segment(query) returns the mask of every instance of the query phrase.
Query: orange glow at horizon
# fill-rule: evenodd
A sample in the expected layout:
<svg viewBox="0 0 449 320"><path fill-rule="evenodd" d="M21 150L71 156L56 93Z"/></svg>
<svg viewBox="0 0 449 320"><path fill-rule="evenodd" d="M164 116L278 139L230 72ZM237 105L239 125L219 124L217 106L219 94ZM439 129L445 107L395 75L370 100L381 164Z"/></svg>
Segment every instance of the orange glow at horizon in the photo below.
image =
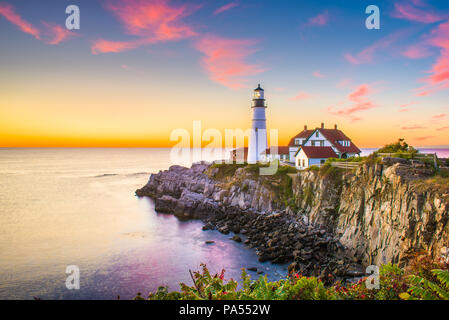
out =
<svg viewBox="0 0 449 320"><path fill-rule="evenodd" d="M214 128L220 131L224 140L226 129L247 129L251 126L250 102L252 89L232 90L210 86L216 91L185 88L178 89L178 95L174 95L170 87L151 86L146 79L123 76L118 80L112 80L107 77L96 79L56 76L50 74L45 76L30 75L27 79L20 78L0 79L0 147L172 147L178 143L169 139L173 129L182 128L192 133L193 120L202 120L202 134L206 129ZM405 130L397 125L399 116L404 123L414 124L416 117L428 117L423 109L423 115L417 113L409 115L396 113L386 118L382 110L375 110L363 121L353 121L334 115L324 114L322 105L332 102L323 103L292 101L285 97L273 93L268 96L267 123L268 129L278 129L279 143L270 141L270 145L287 145L292 137L303 130L305 124L310 128L319 127L323 121L326 128L333 128L335 123L359 148L378 147L395 141L399 138L404 138L414 146L447 144L449 130L436 132L435 128L441 127L443 119L433 128L422 130ZM203 146L207 145L208 141L203 141Z"/></svg>

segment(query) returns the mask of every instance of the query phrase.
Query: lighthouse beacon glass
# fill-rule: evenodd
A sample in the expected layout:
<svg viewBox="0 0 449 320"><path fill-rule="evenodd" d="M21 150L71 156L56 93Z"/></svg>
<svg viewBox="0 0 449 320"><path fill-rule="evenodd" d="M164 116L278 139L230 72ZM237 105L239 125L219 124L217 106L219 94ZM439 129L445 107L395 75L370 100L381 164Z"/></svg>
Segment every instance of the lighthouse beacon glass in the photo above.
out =
<svg viewBox="0 0 449 320"><path fill-rule="evenodd" d="M254 99L264 99L264 90L260 87L260 83L258 86L259 87L254 90Z"/></svg>

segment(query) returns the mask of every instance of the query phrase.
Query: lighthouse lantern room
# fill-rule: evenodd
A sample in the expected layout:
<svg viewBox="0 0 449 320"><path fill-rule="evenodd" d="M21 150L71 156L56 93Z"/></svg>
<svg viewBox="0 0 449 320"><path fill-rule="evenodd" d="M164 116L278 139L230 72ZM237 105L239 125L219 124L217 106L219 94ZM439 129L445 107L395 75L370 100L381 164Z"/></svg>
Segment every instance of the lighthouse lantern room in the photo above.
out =
<svg viewBox="0 0 449 320"><path fill-rule="evenodd" d="M267 106L265 104L264 91L259 85L254 91L252 110L252 126L250 138L249 142L248 159L247 158L248 163L255 163L261 160L262 156L260 155L266 152L267 146L266 118L265 108L266 110Z"/></svg>

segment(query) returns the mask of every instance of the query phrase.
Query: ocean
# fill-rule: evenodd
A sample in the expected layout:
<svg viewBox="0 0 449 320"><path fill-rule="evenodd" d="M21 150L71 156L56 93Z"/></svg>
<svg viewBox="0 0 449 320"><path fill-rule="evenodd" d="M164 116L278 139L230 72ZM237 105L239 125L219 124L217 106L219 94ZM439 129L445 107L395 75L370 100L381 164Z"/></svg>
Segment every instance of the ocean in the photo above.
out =
<svg viewBox="0 0 449 320"><path fill-rule="evenodd" d="M172 215L156 214L152 200L145 198L139 199L133 193L145 184L151 174L170 167L170 149L25 149L3 148L0 152L0 299L115 299L119 296L123 299L131 299L139 292L145 295L162 285L176 291L180 282L191 284L189 270L200 270L200 263L206 263L212 272L220 272L222 268L226 269L225 278L240 279L241 268L255 267L264 272L271 281L286 276L287 265L274 265L269 262L259 263L255 251L228 239L233 235L223 235L216 231L202 231L202 223L198 221L182 222ZM80 271L80 290L70 290L66 289L66 267L73 265L78 266ZM449 149L424 152L437 152L440 157L449 157ZM207 240L215 241L213 245L206 245ZM259 276L250 272L254 278Z"/></svg>
<svg viewBox="0 0 449 320"><path fill-rule="evenodd" d="M211 272L220 272L222 268L226 269L225 278L240 279L241 268L255 267L265 272L272 281L286 275L288 265L274 265L270 263L259 263L255 251L228 239L233 235L223 235L216 231L202 231L202 223L198 221L182 222L172 215L157 214L150 198L138 199L133 192L148 181L150 175L170 166L170 149L0 149L0 299L106 299L131 299L139 292L145 295L163 285L178 291L180 281L192 285L189 270L200 270L200 263L206 263ZM70 290L66 289L66 268L70 265L78 266L80 271L80 290ZM216 241L212 246L204 243L209 240Z"/></svg>

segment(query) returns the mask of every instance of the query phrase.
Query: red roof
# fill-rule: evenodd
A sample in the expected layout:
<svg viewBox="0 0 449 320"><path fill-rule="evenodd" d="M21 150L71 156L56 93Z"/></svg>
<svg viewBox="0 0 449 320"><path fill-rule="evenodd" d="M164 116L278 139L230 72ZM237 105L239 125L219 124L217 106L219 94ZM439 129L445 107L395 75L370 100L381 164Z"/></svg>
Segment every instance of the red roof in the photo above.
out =
<svg viewBox="0 0 449 320"><path fill-rule="evenodd" d="M321 132L324 137L328 140L337 148L339 152L344 153L360 153L361 151L341 130L335 129L324 129L320 128L316 130L318 130ZM343 146L337 141L350 141L350 146Z"/></svg>
<svg viewBox="0 0 449 320"><path fill-rule="evenodd" d="M282 155L288 155L289 153L289 147L287 146L279 146L277 147L271 147L273 148L277 148L277 153L275 154ZM270 148L267 148L266 150L266 154L270 154L271 152L270 153Z"/></svg>
<svg viewBox="0 0 449 320"><path fill-rule="evenodd" d="M298 152L299 153L302 149L308 158L316 158L320 159L327 158L338 158L338 156L334 151L332 147L327 147L307 146L302 146Z"/></svg>
<svg viewBox="0 0 449 320"><path fill-rule="evenodd" d="M316 130L304 130L298 134L291 139L288 145L290 147L299 146L295 144L295 139L299 138L302 139L306 139L310 137L310 135Z"/></svg>

